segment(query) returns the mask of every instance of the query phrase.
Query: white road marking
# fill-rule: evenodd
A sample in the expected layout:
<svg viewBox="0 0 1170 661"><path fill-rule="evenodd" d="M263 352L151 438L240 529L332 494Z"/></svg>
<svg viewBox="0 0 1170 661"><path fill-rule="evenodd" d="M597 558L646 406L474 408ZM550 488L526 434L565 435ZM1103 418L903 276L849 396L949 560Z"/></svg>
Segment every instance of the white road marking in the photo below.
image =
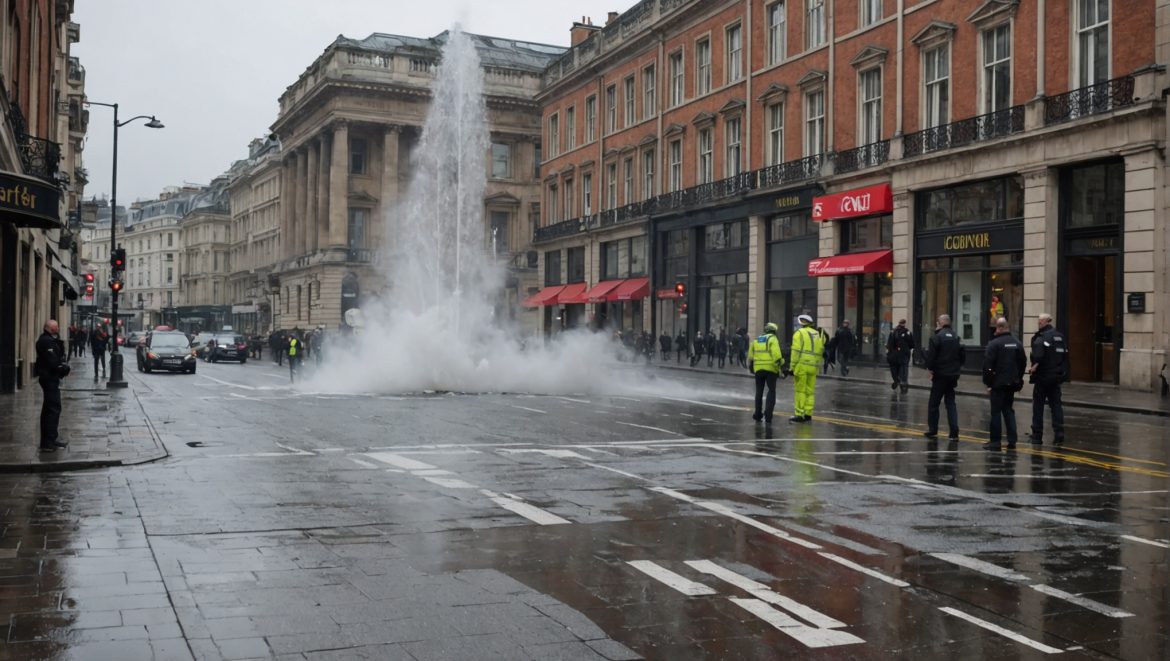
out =
<svg viewBox="0 0 1170 661"><path fill-rule="evenodd" d="M920 454L922 452L900 451L870 451L848 450L846 451L825 451L811 453L815 455L897 455ZM805 439L799 439L803 441Z"/></svg>
<svg viewBox="0 0 1170 661"><path fill-rule="evenodd" d="M612 396L612 400L613 399L628 401L638 403L642 403L642 400L634 398L629 397L617 396Z"/></svg>
<svg viewBox="0 0 1170 661"><path fill-rule="evenodd" d="M692 581L651 561L645 560L628 561L629 565L669 587L687 596L701 596L718 594L715 590L703 584Z"/></svg>
<svg viewBox="0 0 1170 661"><path fill-rule="evenodd" d="M380 452L376 453L368 453L367 456L386 464L399 468L407 470L416 470L435 469L435 466L404 457L397 454L389 453Z"/></svg>
<svg viewBox="0 0 1170 661"><path fill-rule="evenodd" d="M206 374L199 373L200 377L220 384L232 387L236 387L248 390L257 390L256 387L226 381L205 375Z"/></svg>
<svg viewBox="0 0 1170 661"><path fill-rule="evenodd" d="M411 471L411 473L417 476L424 477L445 476L454 475L456 474L451 471L436 468L432 469L423 469Z"/></svg>
<svg viewBox="0 0 1170 661"><path fill-rule="evenodd" d="M279 443L273 443L278 447L285 450L298 455L305 456L314 455L314 452L303 450L289 446Z"/></svg>
<svg viewBox="0 0 1170 661"><path fill-rule="evenodd" d="M650 490L662 493L676 499L691 503L696 503L697 501L688 495L681 492L664 487L652 487Z"/></svg>
<svg viewBox="0 0 1170 661"><path fill-rule="evenodd" d="M793 615L819 628L845 628L846 624L776 592L767 586L754 580L723 567L709 560L698 560L696 561L685 561L687 565L699 572L713 576L740 588L758 599L779 607Z"/></svg>
<svg viewBox="0 0 1170 661"><path fill-rule="evenodd" d="M882 573L833 554L825 552L817 552L820 556L847 567L900 588L910 587L909 583L886 575Z"/></svg>
<svg viewBox="0 0 1170 661"><path fill-rule="evenodd" d="M1017 582L1030 582L1029 577L1019 573L982 560L959 554L949 553L930 553L929 555L938 559L988 575L1010 581Z"/></svg>
<svg viewBox="0 0 1170 661"><path fill-rule="evenodd" d="M1029 479L1032 480L1071 480L1090 479L1092 478L1067 475L1050 475L1025 473L1013 474L965 474L964 477L979 478Z"/></svg>
<svg viewBox="0 0 1170 661"><path fill-rule="evenodd" d="M475 485L469 483L461 479L457 478L434 477L428 476L421 476L424 480L443 487L455 489L475 489Z"/></svg>
<svg viewBox="0 0 1170 661"><path fill-rule="evenodd" d="M583 404L592 404L592 402L588 400L578 399L568 397L560 396L555 397L557 398L566 401Z"/></svg>
<svg viewBox="0 0 1170 661"><path fill-rule="evenodd" d="M1134 614L1102 603L1054 588L1044 584L1035 584L1030 588L1042 593L1071 603L1112 618L1134 617Z"/></svg>
<svg viewBox="0 0 1170 661"><path fill-rule="evenodd" d="M861 643L866 641L847 632L833 629L822 629L806 626L787 615L771 607L766 603L757 599L732 598L729 600L809 648L818 648Z"/></svg>
<svg viewBox="0 0 1170 661"><path fill-rule="evenodd" d="M940 610L954 616L967 621L980 627L998 634L1047 654L1056 654L1065 651L1044 644L1024 636L956 609L948 607L940 607Z"/></svg>
<svg viewBox="0 0 1170 661"><path fill-rule="evenodd" d="M1155 540L1151 540L1130 535L1121 535L1121 539L1163 548L1170 548L1170 543Z"/></svg>
<svg viewBox="0 0 1170 661"><path fill-rule="evenodd" d="M581 449L586 450L593 453L602 454L610 456L620 456L619 454L611 451L599 448L586 446L571 446Z"/></svg>
<svg viewBox="0 0 1170 661"><path fill-rule="evenodd" d="M631 473L610 467L599 464L588 462L586 462L586 465L600 469L605 470L634 479L642 480L646 480L647 478Z"/></svg>
<svg viewBox="0 0 1170 661"><path fill-rule="evenodd" d="M523 406L515 405L509 405L513 408L527 411L540 414L547 414L547 411L542 410Z"/></svg>
<svg viewBox="0 0 1170 661"><path fill-rule="evenodd" d="M480 454L481 451L469 448L463 448L461 449L453 448L451 449L434 449L412 450L398 450L398 454L403 455L451 455L474 454Z"/></svg>
<svg viewBox="0 0 1170 661"><path fill-rule="evenodd" d="M349 457L350 461L364 468L371 469L375 469L379 467L376 465L354 457Z"/></svg>
<svg viewBox="0 0 1170 661"><path fill-rule="evenodd" d="M344 448L317 448L313 451L320 453L329 453L344 452L348 449Z"/></svg>
<svg viewBox="0 0 1170 661"><path fill-rule="evenodd" d="M236 393L230 393L231 396L236 398L253 401L261 401L261 398L251 397L247 396Z"/></svg>
<svg viewBox="0 0 1170 661"><path fill-rule="evenodd" d="M569 458L584 459L588 458L575 452L569 450L551 449L523 449L501 448L498 452L506 454L543 454L555 458L565 459Z"/></svg>
<svg viewBox="0 0 1170 661"><path fill-rule="evenodd" d="M749 411L752 410L745 406L733 406L723 405L700 401L680 398L666 397L659 397L664 400L680 402L717 408L728 410L741 411Z"/></svg>
<svg viewBox="0 0 1170 661"><path fill-rule="evenodd" d="M617 424L633 427L645 429L683 436L682 434L665 429L656 427L625 422L620 421L616 421Z"/></svg>
<svg viewBox="0 0 1170 661"><path fill-rule="evenodd" d="M548 525L567 524L571 522L556 515L522 501L504 497L489 490L481 489L481 493L501 507L532 521L540 525Z"/></svg>
<svg viewBox="0 0 1170 661"><path fill-rule="evenodd" d="M261 371L260 375L266 377L278 380L284 381L288 380L283 376L268 373L262 372Z"/></svg>

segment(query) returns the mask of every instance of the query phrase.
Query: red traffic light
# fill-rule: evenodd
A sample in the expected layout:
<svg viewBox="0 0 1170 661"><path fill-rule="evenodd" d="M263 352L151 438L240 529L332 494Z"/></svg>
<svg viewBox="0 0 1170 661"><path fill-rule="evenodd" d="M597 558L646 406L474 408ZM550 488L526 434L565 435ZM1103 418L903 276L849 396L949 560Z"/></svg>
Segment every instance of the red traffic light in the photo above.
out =
<svg viewBox="0 0 1170 661"><path fill-rule="evenodd" d="M125 248L117 248L112 251L110 263L113 270L116 271L120 271L125 269Z"/></svg>
<svg viewBox="0 0 1170 661"><path fill-rule="evenodd" d="M94 285L90 283L85 285L84 290L84 295L87 297L91 297L95 294L95 289Z"/></svg>
<svg viewBox="0 0 1170 661"><path fill-rule="evenodd" d="M114 278L109 281L109 286L112 291L116 293L122 291L124 286L122 280Z"/></svg>
<svg viewBox="0 0 1170 661"><path fill-rule="evenodd" d="M95 274L91 272L84 274L84 279L88 286L95 282Z"/></svg>
<svg viewBox="0 0 1170 661"><path fill-rule="evenodd" d="M687 313L687 309L688 309L687 303L684 302L679 305L679 314L682 315Z"/></svg>
<svg viewBox="0 0 1170 661"><path fill-rule="evenodd" d="M675 286L675 290L680 298L686 295L686 285L682 282L678 282Z"/></svg>

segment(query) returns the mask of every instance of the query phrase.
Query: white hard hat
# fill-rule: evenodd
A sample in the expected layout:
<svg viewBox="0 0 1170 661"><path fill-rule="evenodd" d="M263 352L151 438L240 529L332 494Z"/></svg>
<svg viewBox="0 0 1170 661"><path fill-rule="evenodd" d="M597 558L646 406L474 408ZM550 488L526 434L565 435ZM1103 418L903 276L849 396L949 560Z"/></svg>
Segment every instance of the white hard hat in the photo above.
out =
<svg viewBox="0 0 1170 661"><path fill-rule="evenodd" d="M798 316L798 321L803 324L813 324L813 319L810 315L806 314L802 314Z"/></svg>

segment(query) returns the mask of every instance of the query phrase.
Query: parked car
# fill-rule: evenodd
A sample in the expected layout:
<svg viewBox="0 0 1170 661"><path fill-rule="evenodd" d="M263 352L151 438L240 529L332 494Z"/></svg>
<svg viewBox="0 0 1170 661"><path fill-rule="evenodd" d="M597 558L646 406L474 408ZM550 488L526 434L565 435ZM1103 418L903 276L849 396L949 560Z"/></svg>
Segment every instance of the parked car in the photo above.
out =
<svg viewBox="0 0 1170 661"><path fill-rule="evenodd" d="M163 370L195 374L197 361L185 334L173 331L166 332L152 332L146 339L142 346L140 353L141 357L140 370L149 373L155 370Z"/></svg>
<svg viewBox="0 0 1170 661"><path fill-rule="evenodd" d="M248 355L246 338L242 335L231 332L219 333L213 338L214 346L206 353L205 358L210 362L218 362L222 360L238 361L242 364L246 363Z"/></svg>
<svg viewBox="0 0 1170 661"><path fill-rule="evenodd" d="M135 347L139 345L146 337L146 333L141 331L131 331L125 335L125 340L124 345L128 347L134 346Z"/></svg>
<svg viewBox="0 0 1170 661"><path fill-rule="evenodd" d="M216 333L207 331L204 331L197 334L190 342L191 346L199 358L205 358L205 354L210 341L215 338Z"/></svg>

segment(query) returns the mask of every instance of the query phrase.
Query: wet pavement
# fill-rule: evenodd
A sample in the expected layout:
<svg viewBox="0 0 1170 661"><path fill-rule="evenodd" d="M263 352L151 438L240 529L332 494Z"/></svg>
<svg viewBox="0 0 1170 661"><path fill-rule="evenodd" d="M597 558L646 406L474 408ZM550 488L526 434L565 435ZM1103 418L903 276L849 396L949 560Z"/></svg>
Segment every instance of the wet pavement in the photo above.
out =
<svg viewBox="0 0 1170 661"><path fill-rule="evenodd" d="M998 453L985 452L986 401L960 397L961 440L923 440L926 397L920 390L903 395L862 383L822 380L812 424L758 426L749 419L748 381L734 376L631 368L615 377L620 395L345 395L289 389L287 372L266 361L199 366L199 375L131 374L127 395L171 456L149 463L78 472L0 475L4 527L0 542L0 606L8 617L0 659L457 659L1098 658L1169 658L1170 434L1162 417L1070 407L1067 442ZM791 382L781 381L777 421L790 414ZM115 416L78 429L78 433L110 435Z"/></svg>

